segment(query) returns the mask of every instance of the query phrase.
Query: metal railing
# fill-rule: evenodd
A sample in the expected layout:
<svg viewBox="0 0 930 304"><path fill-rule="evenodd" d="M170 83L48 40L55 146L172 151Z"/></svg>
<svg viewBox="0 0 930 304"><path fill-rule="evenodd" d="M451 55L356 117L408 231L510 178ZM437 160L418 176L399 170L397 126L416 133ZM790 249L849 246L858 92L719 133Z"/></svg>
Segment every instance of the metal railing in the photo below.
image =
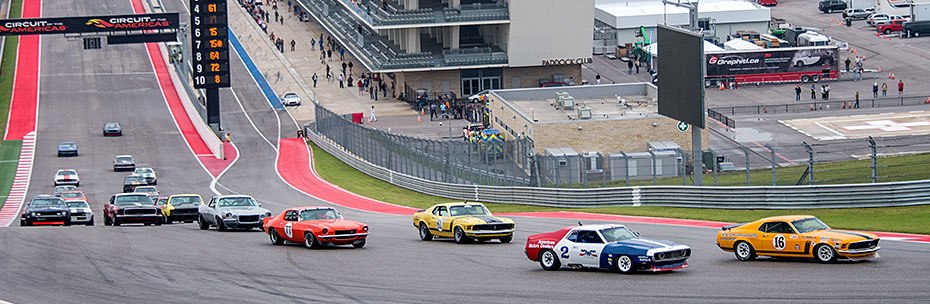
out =
<svg viewBox="0 0 930 304"><path fill-rule="evenodd" d="M908 95L892 95L890 91L887 97L874 97L863 94L858 103L854 100L846 99L829 100L819 99L809 99L809 95L801 94L802 100L792 103L719 107L715 107L711 110L720 115L750 115L773 114L801 113L815 111L826 111L831 110L836 111L857 108L881 108L926 105L930 97L926 96Z"/></svg>
<svg viewBox="0 0 930 304"><path fill-rule="evenodd" d="M305 127L305 133L309 139L321 148L352 167L368 175L407 189L431 195L460 200L570 208L638 206L658 206L731 209L791 209L885 207L930 204L930 180L904 182L810 186L719 187L656 186L577 189L542 188L513 186L509 187L459 184L434 181L395 172L361 159L334 144L332 140L321 137L310 127Z"/></svg>

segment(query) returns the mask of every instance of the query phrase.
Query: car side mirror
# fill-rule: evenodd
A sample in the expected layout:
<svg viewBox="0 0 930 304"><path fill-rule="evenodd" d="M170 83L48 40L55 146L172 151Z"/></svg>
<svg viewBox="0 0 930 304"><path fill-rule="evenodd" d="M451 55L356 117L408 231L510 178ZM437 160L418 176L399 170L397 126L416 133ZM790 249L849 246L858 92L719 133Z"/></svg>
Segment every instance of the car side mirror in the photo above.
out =
<svg viewBox="0 0 930 304"><path fill-rule="evenodd" d="M258 203L258 206L260 207L263 205L260 203Z"/></svg>

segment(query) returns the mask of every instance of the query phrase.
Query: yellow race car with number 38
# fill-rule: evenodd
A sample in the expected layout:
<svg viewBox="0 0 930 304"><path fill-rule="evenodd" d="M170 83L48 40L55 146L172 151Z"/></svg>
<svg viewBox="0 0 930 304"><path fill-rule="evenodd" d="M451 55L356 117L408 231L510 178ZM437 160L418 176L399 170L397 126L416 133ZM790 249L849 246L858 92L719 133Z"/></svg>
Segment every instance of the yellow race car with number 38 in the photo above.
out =
<svg viewBox="0 0 930 304"><path fill-rule="evenodd" d="M493 216L483 204L466 202L462 203L452 203L438 204L426 209L420 209L413 215L413 225L418 229L421 240L428 241L436 237L453 237L457 244L474 240L481 241L493 239L498 239L502 243L508 243L512 241L514 229L514 223L512 219Z"/></svg>
<svg viewBox="0 0 930 304"><path fill-rule="evenodd" d="M812 258L822 263L830 263L839 259L860 260L878 258L879 238L873 233L838 230L832 229L817 218L812 216L781 216L765 218L753 222L724 226L717 236L717 246L726 252L733 252L738 260L743 261L753 260L758 256Z"/></svg>

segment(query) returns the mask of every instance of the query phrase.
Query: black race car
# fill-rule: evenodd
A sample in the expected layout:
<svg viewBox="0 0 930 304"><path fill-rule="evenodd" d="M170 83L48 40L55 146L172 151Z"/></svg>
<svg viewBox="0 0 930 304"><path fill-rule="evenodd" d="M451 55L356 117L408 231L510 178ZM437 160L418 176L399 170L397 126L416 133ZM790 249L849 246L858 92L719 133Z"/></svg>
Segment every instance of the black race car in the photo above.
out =
<svg viewBox="0 0 930 304"><path fill-rule="evenodd" d="M20 226L45 225L58 225L71 226L71 214L68 205L61 199L52 195L37 195L24 207L20 219Z"/></svg>
<svg viewBox="0 0 930 304"><path fill-rule="evenodd" d="M119 123L111 122L110 123L106 123L103 129L103 136L121 136L122 134L121 127Z"/></svg>
<svg viewBox="0 0 930 304"><path fill-rule="evenodd" d="M124 180L123 192L133 192L137 186L142 186L148 184L142 175L134 174L127 176Z"/></svg>

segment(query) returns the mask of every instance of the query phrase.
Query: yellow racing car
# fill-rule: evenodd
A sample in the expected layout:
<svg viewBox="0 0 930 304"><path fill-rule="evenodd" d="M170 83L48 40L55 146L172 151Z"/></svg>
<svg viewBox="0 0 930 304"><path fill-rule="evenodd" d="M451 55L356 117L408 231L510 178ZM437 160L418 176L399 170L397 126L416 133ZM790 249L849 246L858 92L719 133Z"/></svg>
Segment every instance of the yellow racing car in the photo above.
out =
<svg viewBox="0 0 930 304"><path fill-rule="evenodd" d="M733 252L738 260L743 261L754 260L757 256L811 258L823 263L829 263L840 259L859 260L870 259L879 257L877 251L882 248L878 246L879 238L873 233L838 230L832 229L814 216L780 216L761 219L753 222L724 226L717 236L717 246L726 252Z"/></svg>
<svg viewBox="0 0 930 304"><path fill-rule="evenodd" d="M512 241L514 229L514 223L512 219L493 216L482 203L450 203L438 204L426 209L420 209L413 215L413 225L418 229L421 240L428 241L436 237L452 237L458 244L474 240L480 241L494 239L498 239L502 243L508 243Z"/></svg>

